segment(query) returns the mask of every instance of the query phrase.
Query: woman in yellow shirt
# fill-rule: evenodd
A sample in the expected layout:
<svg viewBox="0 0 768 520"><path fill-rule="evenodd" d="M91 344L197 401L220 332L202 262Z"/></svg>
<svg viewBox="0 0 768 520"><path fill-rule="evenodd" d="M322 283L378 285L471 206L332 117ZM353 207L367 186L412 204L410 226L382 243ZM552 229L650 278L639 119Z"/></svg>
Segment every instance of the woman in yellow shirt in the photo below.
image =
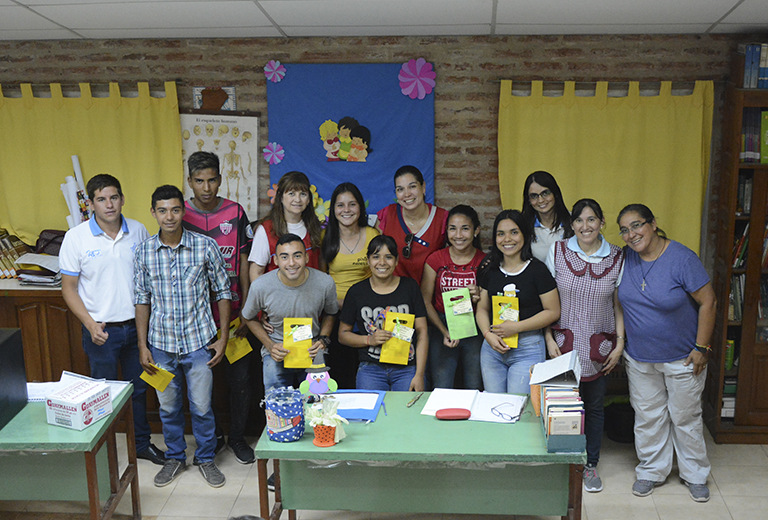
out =
<svg viewBox="0 0 768 520"><path fill-rule="evenodd" d="M321 251L322 265L327 266L327 271L335 281L340 309L350 287L356 283L369 278L371 274L366 253L369 242L380 233L368 224L368 219L362 194L355 184L346 182L336 186L331 198L329 219L322 242ZM331 337L332 342L329 348L331 376L338 382L340 388L354 388L358 354L354 349L338 343L338 322Z"/></svg>

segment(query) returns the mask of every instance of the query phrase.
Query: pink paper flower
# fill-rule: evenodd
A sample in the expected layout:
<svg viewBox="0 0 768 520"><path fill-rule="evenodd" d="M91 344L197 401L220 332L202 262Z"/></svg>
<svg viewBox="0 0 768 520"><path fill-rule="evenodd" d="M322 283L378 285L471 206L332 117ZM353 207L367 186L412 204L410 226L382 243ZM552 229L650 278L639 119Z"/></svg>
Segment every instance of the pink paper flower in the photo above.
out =
<svg viewBox="0 0 768 520"><path fill-rule="evenodd" d="M267 190L267 194L270 198L270 204L274 204L275 196L276 198L277 189L278 185L273 183L271 188Z"/></svg>
<svg viewBox="0 0 768 520"><path fill-rule="evenodd" d="M264 69L265 75L268 80L276 83L282 80L286 73L286 68L277 60L271 60L265 65Z"/></svg>
<svg viewBox="0 0 768 520"><path fill-rule="evenodd" d="M275 142L270 142L263 150L263 155L265 159L270 165L274 165L278 164L282 161L285 156L285 151L282 146Z"/></svg>
<svg viewBox="0 0 768 520"><path fill-rule="evenodd" d="M399 83L402 93L412 99L424 99L428 94L432 93L435 83L436 74L433 69L432 64L421 58L413 59L403 64L398 75Z"/></svg>

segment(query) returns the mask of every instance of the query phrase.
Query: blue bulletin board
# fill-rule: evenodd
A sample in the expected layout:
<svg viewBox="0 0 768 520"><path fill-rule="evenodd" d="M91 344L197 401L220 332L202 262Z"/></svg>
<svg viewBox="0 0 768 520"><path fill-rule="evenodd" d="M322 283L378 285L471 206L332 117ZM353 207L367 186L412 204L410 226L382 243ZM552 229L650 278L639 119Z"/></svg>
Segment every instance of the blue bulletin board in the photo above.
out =
<svg viewBox="0 0 768 520"><path fill-rule="evenodd" d="M420 59L401 64L282 64L272 61L265 68L267 87L269 142L263 150L264 159L270 163L269 197L274 196L274 188L283 174L295 170L304 172L316 188L315 203L319 218L327 214L332 191L340 182L353 182L359 187L368 205L367 210L370 215L394 201L393 175L400 166L409 164L418 167L424 176L428 203L434 200L434 74L431 64ZM346 131L351 134L352 142L344 144Z"/></svg>

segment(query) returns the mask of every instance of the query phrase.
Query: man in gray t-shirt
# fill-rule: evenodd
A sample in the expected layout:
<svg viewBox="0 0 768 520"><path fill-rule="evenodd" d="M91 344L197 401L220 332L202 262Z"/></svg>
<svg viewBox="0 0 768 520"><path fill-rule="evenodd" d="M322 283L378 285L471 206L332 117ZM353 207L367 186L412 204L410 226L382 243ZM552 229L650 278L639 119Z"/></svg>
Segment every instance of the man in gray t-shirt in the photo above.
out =
<svg viewBox="0 0 768 520"><path fill-rule="evenodd" d="M326 349L330 342L329 335L333 328L335 317L339 310L334 281L330 276L315 269L307 267L307 253L303 242L296 234L284 234L277 242L274 259L278 268L259 277L252 282L241 316L255 336L262 342L263 376L265 391L277 386L291 386L297 388L306 375L304 368L284 368L283 360L289 352L283 345L283 322L285 318L312 318L312 344L308 351L312 359L320 349ZM273 331L269 334L256 318L260 311L265 311Z"/></svg>

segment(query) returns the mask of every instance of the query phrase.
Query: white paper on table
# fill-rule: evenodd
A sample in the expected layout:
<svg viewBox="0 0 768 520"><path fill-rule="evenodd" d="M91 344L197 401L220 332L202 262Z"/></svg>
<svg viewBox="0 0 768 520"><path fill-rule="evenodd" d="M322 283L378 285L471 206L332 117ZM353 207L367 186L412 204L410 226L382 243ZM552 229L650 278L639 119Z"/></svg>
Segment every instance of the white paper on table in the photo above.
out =
<svg viewBox="0 0 768 520"><path fill-rule="evenodd" d="M338 409L358 409L373 410L379 398L379 393L352 392L348 393L335 393L331 394L339 403Z"/></svg>
<svg viewBox="0 0 768 520"><path fill-rule="evenodd" d="M60 272L59 261L59 256L47 255L33 253L25 253L14 262L17 264L26 264L37 265L55 273Z"/></svg>
<svg viewBox="0 0 768 520"><path fill-rule="evenodd" d="M431 393L421 412L422 415L429 415L434 416L438 410L449 408L459 408L466 409L471 411L475 399L480 392L476 390L450 389L440 388L436 388Z"/></svg>
<svg viewBox="0 0 768 520"><path fill-rule="evenodd" d="M474 404L470 420L477 421L505 423L515 423L520 416L527 400L527 396L523 395L480 392L477 397ZM506 416L511 417L511 420L504 418ZM497 413L493 413L495 409Z"/></svg>

